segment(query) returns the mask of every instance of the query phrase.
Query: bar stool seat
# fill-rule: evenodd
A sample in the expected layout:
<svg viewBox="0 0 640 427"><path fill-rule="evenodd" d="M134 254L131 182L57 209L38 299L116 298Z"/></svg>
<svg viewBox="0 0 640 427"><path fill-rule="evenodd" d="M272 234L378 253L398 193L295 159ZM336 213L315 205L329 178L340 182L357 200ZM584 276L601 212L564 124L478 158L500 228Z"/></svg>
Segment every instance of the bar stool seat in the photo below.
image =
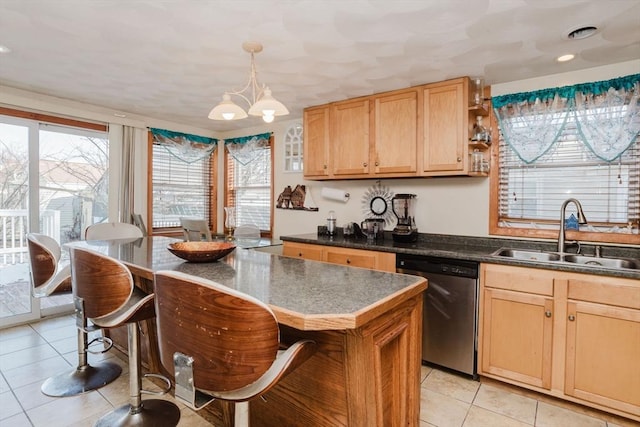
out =
<svg viewBox="0 0 640 427"><path fill-rule="evenodd" d="M138 321L155 317L154 295L145 293L135 286L130 272L125 265L114 259L93 251L81 248L71 248L71 276L77 304L94 324L104 328L114 328L127 324L130 386L130 402L101 417L94 425L103 427L128 426L171 427L176 426L180 418L179 408L169 401L158 399L142 400L141 394L164 394L170 389L171 383L167 378L157 374L145 374L164 380L167 388L160 392L153 392L142 389L141 379L140 342Z"/></svg>
<svg viewBox="0 0 640 427"><path fill-rule="evenodd" d="M155 276L155 299L161 363L167 371L174 373L176 398L197 411L217 398L235 403L235 426L249 426L249 400L265 393L315 353L316 343L310 340L301 340L280 352L279 326L274 314L266 304L252 297L214 282L173 271L160 271Z"/></svg>
<svg viewBox="0 0 640 427"><path fill-rule="evenodd" d="M122 368L114 362L103 361L92 366L88 363L87 354L90 345L96 342L103 342L107 343L107 348L97 352L106 352L112 345L110 341L102 338L98 338L89 342L87 335L92 329L88 327L86 318L82 317L80 313L76 312L78 364L75 370L65 372L49 378L42 384L41 391L48 396L57 397L73 396L99 388L115 380L121 374ZM61 255L61 249L56 240L49 236L37 233L28 233L27 240L30 259L32 290L34 297L41 298L53 295L72 293L72 287L70 265L60 261Z"/></svg>

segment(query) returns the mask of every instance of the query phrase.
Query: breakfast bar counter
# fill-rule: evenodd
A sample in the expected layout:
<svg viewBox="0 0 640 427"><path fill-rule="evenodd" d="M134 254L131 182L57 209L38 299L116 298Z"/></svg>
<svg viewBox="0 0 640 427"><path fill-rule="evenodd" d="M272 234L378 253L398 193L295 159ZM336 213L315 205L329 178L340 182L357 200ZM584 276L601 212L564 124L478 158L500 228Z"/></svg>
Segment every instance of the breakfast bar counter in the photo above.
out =
<svg viewBox="0 0 640 427"><path fill-rule="evenodd" d="M251 401L251 421L254 426L304 425L309 426L417 426L419 422L419 386L422 309L422 295L427 285L424 279L416 276L388 273L291 258L240 248L214 263L188 263L170 253L166 245L176 240L163 237L148 237L131 241L84 241L70 244L88 248L120 260L132 271L138 286L149 292L153 292L153 273L160 270L173 270L212 280L257 298L269 305L275 313L281 328L281 341L286 344L302 338L314 339L319 346L316 354L282 381L262 398ZM150 369L159 369L155 323L151 321L147 326L146 361Z"/></svg>

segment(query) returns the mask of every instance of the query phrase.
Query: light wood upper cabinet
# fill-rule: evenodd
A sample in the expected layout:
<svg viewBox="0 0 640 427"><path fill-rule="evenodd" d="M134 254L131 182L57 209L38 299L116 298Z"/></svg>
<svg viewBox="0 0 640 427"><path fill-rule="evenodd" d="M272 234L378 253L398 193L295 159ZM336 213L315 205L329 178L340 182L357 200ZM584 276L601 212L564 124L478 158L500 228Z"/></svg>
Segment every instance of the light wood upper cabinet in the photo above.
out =
<svg viewBox="0 0 640 427"><path fill-rule="evenodd" d="M303 148L304 164L304 173L305 177L327 178L330 172L329 167L329 106L321 106L305 109L304 112Z"/></svg>
<svg viewBox="0 0 640 427"><path fill-rule="evenodd" d="M468 153L468 82L464 79L457 79L449 81L425 86L423 90L424 118L423 124L422 171L423 175L453 175L465 173Z"/></svg>
<svg viewBox="0 0 640 427"><path fill-rule="evenodd" d="M488 144L470 142L473 121L477 115L490 115L485 105L469 107L469 77L463 77L442 82L424 85L357 98L306 109L304 116L305 149L304 156L304 176L308 179L345 179L467 175L474 176L489 176L486 172L471 172L470 152L476 147L488 155ZM489 97L490 91L487 87L485 93Z"/></svg>
<svg viewBox="0 0 640 427"><path fill-rule="evenodd" d="M330 163L333 177L339 177L347 175L361 175L369 173L369 108L370 102L368 98L333 103L331 107L330 120Z"/></svg>
<svg viewBox="0 0 640 427"><path fill-rule="evenodd" d="M388 174L395 176L401 176L405 174L409 176L415 175L417 168L416 154L418 138L418 122L419 118L418 99L419 90L410 89L374 97L372 113L373 132L371 142L370 162L374 165L373 173L377 175Z"/></svg>

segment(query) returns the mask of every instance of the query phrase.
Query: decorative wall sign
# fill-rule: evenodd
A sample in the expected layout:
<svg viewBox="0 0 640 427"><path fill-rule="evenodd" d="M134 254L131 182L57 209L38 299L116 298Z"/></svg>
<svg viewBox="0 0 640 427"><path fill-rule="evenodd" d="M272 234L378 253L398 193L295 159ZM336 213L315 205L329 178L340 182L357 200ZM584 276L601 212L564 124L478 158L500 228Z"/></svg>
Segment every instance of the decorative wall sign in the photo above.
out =
<svg viewBox="0 0 640 427"><path fill-rule="evenodd" d="M310 211L319 211L318 207L315 207L312 199L310 193L306 191L306 185L296 185L295 189L292 190L291 186L287 186L279 196L277 197L276 208L283 209L303 210Z"/></svg>
<svg viewBox="0 0 640 427"><path fill-rule="evenodd" d="M362 211L366 218L377 218L385 220L385 225L391 225L394 216L391 201L394 195L394 193L389 190L389 188L381 185L380 181L377 181L375 185L368 189L362 197Z"/></svg>

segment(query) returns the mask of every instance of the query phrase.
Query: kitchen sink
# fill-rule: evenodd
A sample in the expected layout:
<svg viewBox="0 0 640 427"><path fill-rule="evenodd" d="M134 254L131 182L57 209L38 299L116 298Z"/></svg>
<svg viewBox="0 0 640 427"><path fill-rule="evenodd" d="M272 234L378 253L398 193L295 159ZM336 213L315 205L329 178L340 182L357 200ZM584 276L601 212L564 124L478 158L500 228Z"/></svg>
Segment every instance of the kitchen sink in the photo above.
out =
<svg viewBox="0 0 640 427"><path fill-rule="evenodd" d="M549 252L533 250L506 248L502 248L491 254L494 256L530 261L562 263L577 264L583 266L588 266L621 269L640 269L640 260L631 258L598 257L575 254L561 254L557 252Z"/></svg>
<svg viewBox="0 0 640 427"><path fill-rule="evenodd" d="M537 261L560 261L561 257L558 253L551 252L533 251L507 248L502 248L492 254L498 256L511 258L524 260Z"/></svg>
<svg viewBox="0 0 640 427"><path fill-rule="evenodd" d="M564 255L564 261L582 265L590 265L602 267L615 268L640 269L640 260L637 260L629 258L618 258L596 257L577 255Z"/></svg>

